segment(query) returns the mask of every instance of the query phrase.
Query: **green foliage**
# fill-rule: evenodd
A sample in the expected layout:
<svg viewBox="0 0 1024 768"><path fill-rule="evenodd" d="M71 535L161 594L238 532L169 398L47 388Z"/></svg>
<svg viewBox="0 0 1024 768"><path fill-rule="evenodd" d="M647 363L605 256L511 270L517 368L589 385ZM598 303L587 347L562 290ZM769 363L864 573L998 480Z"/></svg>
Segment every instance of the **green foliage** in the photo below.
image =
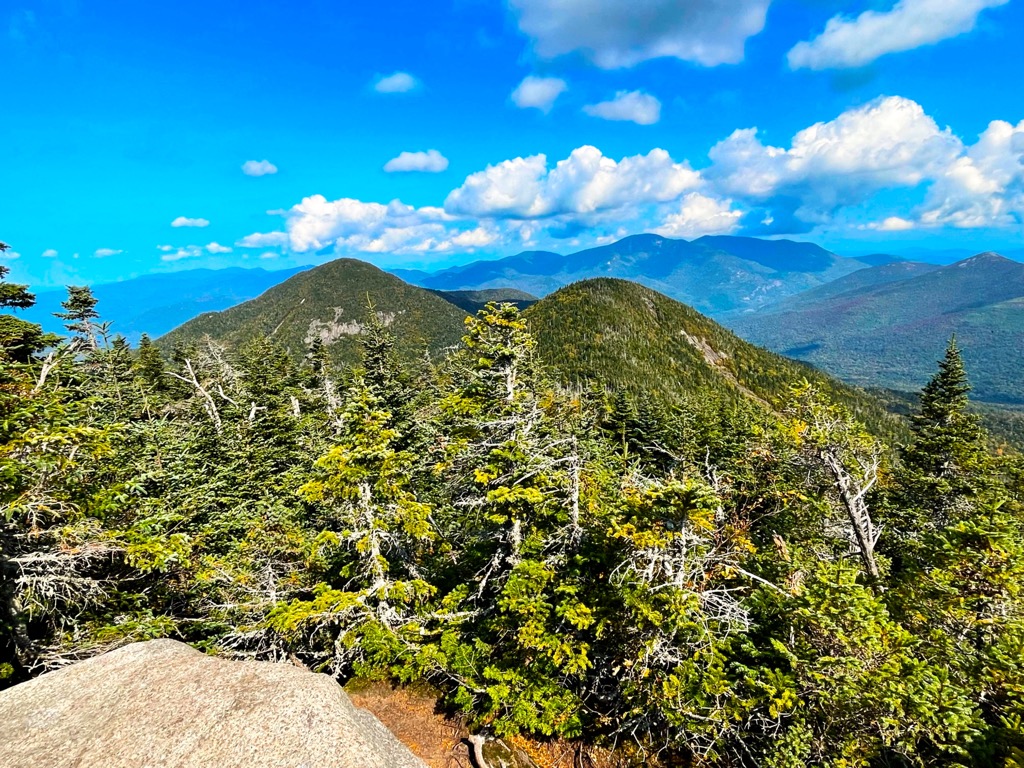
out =
<svg viewBox="0 0 1024 768"><path fill-rule="evenodd" d="M747 345L694 313L645 289L596 280L561 291L521 315L514 305L491 303L460 323L463 341L436 364L411 365L399 328L377 304L359 319L358 368L335 371L323 339L283 346L254 332L235 346L184 336L168 360L146 339L137 350L105 333L93 306L79 294L76 335L47 355L0 362L0 686L133 640L170 636L234 657L300 661L343 680L355 674L430 682L477 730L636 746L650 763L716 766L1014 766L1024 750L1024 463L985 454L986 437L968 413L965 379L955 346L925 394L904 452L881 441L895 429L864 395Z"/></svg>
<svg viewBox="0 0 1024 768"><path fill-rule="evenodd" d="M424 350L436 352L458 343L466 312L427 290L413 286L364 262L348 259L339 259L298 274L271 288L258 297L223 311L202 314L157 340L158 345L166 351L201 340L204 336L237 347L254 337L269 336L296 361L301 360L313 342L320 339L335 364L355 364L361 357L361 342L367 322L366 309L368 297L377 305L378 318L394 332L398 354L407 361L422 357Z"/></svg>
<svg viewBox="0 0 1024 768"><path fill-rule="evenodd" d="M726 323L745 338L779 353L798 358L854 384L888 388L905 392L917 391L929 378L945 341L954 331L962 345L976 385L976 397L991 404L1024 404L1024 382L1020 375L1019 360L1007 351L1021 347L1024 330L1024 265L989 252L946 267L889 265L863 270L784 300L761 311L732 314Z"/></svg>
<svg viewBox="0 0 1024 768"><path fill-rule="evenodd" d="M594 279L573 284L548 296L525 313L541 356L567 383L584 386L593 381L670 407L689 399L753 400L778 411L787 403L791 387L805 379L834 400L844 405L877 433L891 438L899 436L903 428L874 397L839 383L815 370L747 343L694 310L641 285L622 280Z"/></svg>

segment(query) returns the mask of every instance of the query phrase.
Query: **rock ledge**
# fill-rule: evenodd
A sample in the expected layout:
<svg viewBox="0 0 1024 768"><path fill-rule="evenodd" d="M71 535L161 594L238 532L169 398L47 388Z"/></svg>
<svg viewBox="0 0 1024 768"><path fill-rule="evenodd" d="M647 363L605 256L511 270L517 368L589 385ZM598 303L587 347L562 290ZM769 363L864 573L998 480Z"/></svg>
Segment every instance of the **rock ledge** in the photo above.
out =
<svg viewBox="0 0 1024 768"><path fill-rule="evenodd" d="M370 713L356 708L334 679L288 665L257 662L239 662L210 657L174 640L140 642L41 676L0 693L0 766L7 768L426 768L423 764Z"/></svg>

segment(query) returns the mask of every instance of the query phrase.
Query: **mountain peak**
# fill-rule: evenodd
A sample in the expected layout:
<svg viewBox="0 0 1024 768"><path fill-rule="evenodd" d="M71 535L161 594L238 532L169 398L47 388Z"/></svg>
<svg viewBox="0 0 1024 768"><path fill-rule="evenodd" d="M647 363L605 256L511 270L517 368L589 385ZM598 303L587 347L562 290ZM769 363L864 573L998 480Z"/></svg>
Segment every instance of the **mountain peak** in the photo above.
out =
<svg viewBox="0 0 1024 768"><path fill-rule="evenodd" d="M985 251L958 262L956 266L964 267L991 264L1006 264L1015 263L995 251Z"/></svg>

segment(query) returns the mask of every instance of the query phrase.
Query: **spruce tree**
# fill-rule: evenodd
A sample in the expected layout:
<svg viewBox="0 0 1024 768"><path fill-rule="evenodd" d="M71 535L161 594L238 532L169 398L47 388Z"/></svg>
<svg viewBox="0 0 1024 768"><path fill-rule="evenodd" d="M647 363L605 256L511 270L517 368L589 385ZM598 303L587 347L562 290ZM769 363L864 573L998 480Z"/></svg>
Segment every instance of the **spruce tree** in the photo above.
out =
<svg viewBox="0 0 1024 768"><path fill-rule="evenodd" d="M96 335L97 330L95 321L99 316L95 309L98 300L94 296L89 286L67 286L68 297L62 304L64 312L55 313L56 317L67 321L64 326L92 348L98 346Z"/></svg>
<svg viewBox="0 0 1024 768"><path fill-rule="evenodd" d="M134 369L138 376L142 379L151 387L156 390L163 390L166 386L166 366L162 355L146 333L141 335L135 359Z"/></svg>
<svg viewBox="0 0 1024 768"><path fill-rule="evenodd" d="M961 501L975 496L985 488L989 465L985 433L976 416L968 410L970 386L960 351L953 336L949 342L938 372L921 391L920 410L912 419L913 441L904 454L905 476L903 480L908 497L902 500L906 506L920 509L926 517L921 523L926 529L945 524Z"/></svg>
<svg viewBox="0 0 1024 768"><path fill-rule="evenodd" d="M35 296L28 291L26 285L4 282L5 277L10 273L10 268L4 265L0 265L0 307L5 308L25 309L35 305ZM6 243L0 242L0 254L10 249Z"/></svg>
<svg viewBox="0 0 1024 768"><path fill-rule="evenodd" d="M51 334L44 334L40 326L20 319L8 314L0 314L0 360L6 358L15 362L27 362L33 354L56 342L56 337ZM35 305L35 296L29 292L26 285L6 282L5 278L10 272L10 268L0 264L0 309L26 309ZM0 242L0 253L6 252L10 248L6 243Z"/></svg>

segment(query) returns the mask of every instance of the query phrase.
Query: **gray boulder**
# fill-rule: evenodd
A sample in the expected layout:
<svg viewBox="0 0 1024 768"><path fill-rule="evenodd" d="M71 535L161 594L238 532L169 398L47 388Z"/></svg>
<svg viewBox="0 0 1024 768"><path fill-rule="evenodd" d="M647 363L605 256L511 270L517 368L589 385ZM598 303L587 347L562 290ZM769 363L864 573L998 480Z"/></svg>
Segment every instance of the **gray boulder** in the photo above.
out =
<svg viewBox="0 0 1024 768"><path fill-rule="evenodd" d="M211 657L173 640L156 640L131 645L41 676L0 693L0 767L18 768L426 768L419 760L368 712L355 708L342 688L330 677L283 664L233 661Z"/></svg>

